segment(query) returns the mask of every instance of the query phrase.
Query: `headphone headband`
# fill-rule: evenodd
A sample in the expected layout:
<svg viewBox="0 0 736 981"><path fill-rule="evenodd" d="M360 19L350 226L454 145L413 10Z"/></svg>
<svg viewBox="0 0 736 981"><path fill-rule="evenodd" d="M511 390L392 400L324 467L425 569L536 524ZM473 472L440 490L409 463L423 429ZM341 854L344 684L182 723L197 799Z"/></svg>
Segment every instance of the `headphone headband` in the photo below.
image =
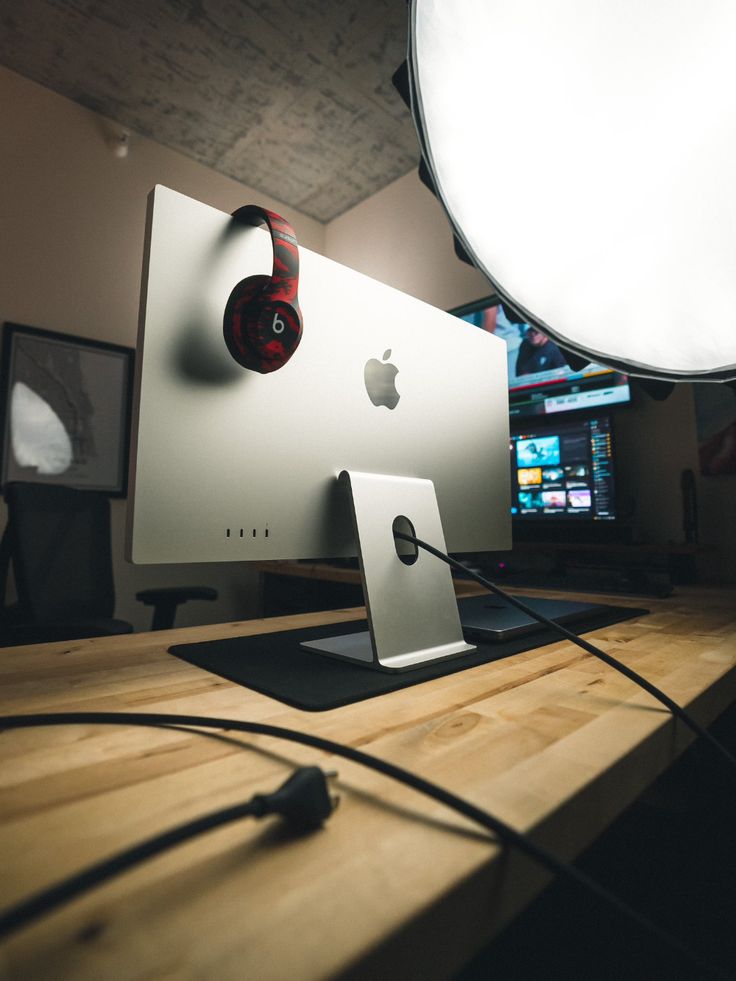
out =
<svg viewBox="0 0 736 981"><path fill-rule="evenodd" d="M289 302L298 309L297 290L298 285L299 263L297 240L292 226L280 215L267 209L254 205L245 205L233 212L232 216L236 221L256 227L265 225L270 233L274 254L271 284L267 292L274 298Z"/></svg>

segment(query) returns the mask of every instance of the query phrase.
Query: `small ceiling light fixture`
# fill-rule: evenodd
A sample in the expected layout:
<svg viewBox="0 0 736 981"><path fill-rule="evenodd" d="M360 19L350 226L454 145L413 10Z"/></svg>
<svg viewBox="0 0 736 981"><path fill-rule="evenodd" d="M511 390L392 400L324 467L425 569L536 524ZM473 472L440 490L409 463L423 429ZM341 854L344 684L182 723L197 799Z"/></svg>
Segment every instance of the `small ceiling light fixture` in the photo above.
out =
<svg viewBox="0 0 736 981"><path fill-rule="evenodd" d="M116 157L121 158L127 157L129 151L130 137L129 131L123 129L109 136L107 142Z"/></svg>
<svg viewBox="0 0 736 981"><path fill-rule="evenodd" d="M413 113L426 166L461 245L511 308L573 353L635 375L667 381L724 381L736 379L736 57L736 4L724 0L582 0L410 0L409 79Z"/></svg>

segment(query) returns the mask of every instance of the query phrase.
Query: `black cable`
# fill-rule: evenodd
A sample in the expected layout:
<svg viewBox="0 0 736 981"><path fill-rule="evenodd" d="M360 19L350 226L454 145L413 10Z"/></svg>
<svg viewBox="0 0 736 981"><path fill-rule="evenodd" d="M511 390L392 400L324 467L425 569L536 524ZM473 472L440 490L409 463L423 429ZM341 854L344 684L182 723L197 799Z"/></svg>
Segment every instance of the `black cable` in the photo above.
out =
<svg viewBox="0 0 736 981"><path fill-rule="evenodd" d="M267 724L239 720L164 713L88 712L68 712L5 716L0 716L0 730L64 724L105 724L147 726L181 726L238 731L282 739L309 746L350 760L398 781L454 810L495 834L501 842L515 847L551 872L588 890L666 945L688 959L708 976L729 981L729 975L707 962L678 939L662 929L577 868L560 860L550 852L487 811L420 776L365 752L316 735Z"/></svg>
<svg viewBox="0 0 736 981"><path fill-rule="evenodd" d="M270 814L280 814L293 827L299 830L316 830L329 815L333 806L328 793L325 775L318 767L302 767L294 772L277 791L270 794L256 794L250 800L226 807L189 821L145 840L91 866L17 904L0 914L0 934L1 938L137 865L195 837L248 816L260 818Z"/></svg>
<svg viewBox="0 0 736 981"><path fill-rule="evenodd" d="M543 615L519 599L507 593L503 589L431 545L411 535L395 531L394 537L413 544L440 559L454 569L461 572L533 619L548 627L621 673L659 701L675 716L685 723L694 733L706 741L732 766L736 768L736 757L703 726L675 701L645 678L611 655L582 638L559 623Z"/></svg>

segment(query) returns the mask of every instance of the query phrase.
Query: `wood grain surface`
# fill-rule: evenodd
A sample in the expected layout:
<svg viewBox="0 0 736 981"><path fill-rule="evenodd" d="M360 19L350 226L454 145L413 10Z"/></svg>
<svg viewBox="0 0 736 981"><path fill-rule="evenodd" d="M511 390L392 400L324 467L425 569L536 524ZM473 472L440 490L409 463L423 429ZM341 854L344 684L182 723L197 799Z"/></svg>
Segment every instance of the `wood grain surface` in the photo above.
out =
<svg viewBox="0 0 736 981"><path fill-rule="evenodd" d="M330 978L448 978L543 886L547 877L521 856L503 851L467 820L375 773L302 746L262 737L132 727L68 726L0 732L0 906L5 907L99 859L163 829L278 786L296 764L315 763L338 771L339 807L323 830L303 838L290 835L273 819L240 822L188 843L120 877L11 937L0 946L0 977L11 979L241 979L305 981ZM690 734L657 703L618 674L566 641L360 703L318 714L301 712L193 667L165 652L170 644L354 620L362 610L341 611L1 650L0 655L1 713L98 710L185 713L258 721L299 729L350 744L419 773L496 814L564 857L576 855L690 743ZM732 702L736 691L736 590L691 587L666 600L646 601L651 615L594 631L587 637L637 670L707 723ZM638 606L642 600L615 598L616 604Z"/></svg>

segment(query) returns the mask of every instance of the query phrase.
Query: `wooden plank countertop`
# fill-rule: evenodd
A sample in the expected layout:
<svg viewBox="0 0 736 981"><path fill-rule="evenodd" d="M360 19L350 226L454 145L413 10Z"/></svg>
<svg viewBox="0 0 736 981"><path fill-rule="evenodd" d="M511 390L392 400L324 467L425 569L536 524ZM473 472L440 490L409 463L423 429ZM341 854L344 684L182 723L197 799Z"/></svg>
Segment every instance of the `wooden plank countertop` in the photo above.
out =
<svg viewBox="0 0 736 981"><path fill-rule="evenodd" d="M29 979L200 979L272 981L323 979L447 979L548 881L530 861L503 851L479 829L440 805L353 763L273 738L132 727L68 726L0 732L0 855L2 908L129 845L183 821L279 786L294 765L315 763L338 771L339 808L321 831L293 838L272 819L239 822L190 842L113 880L0 944L0 978ZM417 772L480 805L567 859L581 851L690 741L689 733L656 702L620 675L565 641L360 703L321 713L303 713L198 669L166 653L168 644L281 630L356 619L362 610L333 612L0 650L1 713L108 710L183 713L257 721L299 729L349 744ZM688 587L666 600L646 600L652 614L586 635L661 687L707 724L736 696L736 590ZM642 600L616 597L616 604L638 606Z"/></svg>

